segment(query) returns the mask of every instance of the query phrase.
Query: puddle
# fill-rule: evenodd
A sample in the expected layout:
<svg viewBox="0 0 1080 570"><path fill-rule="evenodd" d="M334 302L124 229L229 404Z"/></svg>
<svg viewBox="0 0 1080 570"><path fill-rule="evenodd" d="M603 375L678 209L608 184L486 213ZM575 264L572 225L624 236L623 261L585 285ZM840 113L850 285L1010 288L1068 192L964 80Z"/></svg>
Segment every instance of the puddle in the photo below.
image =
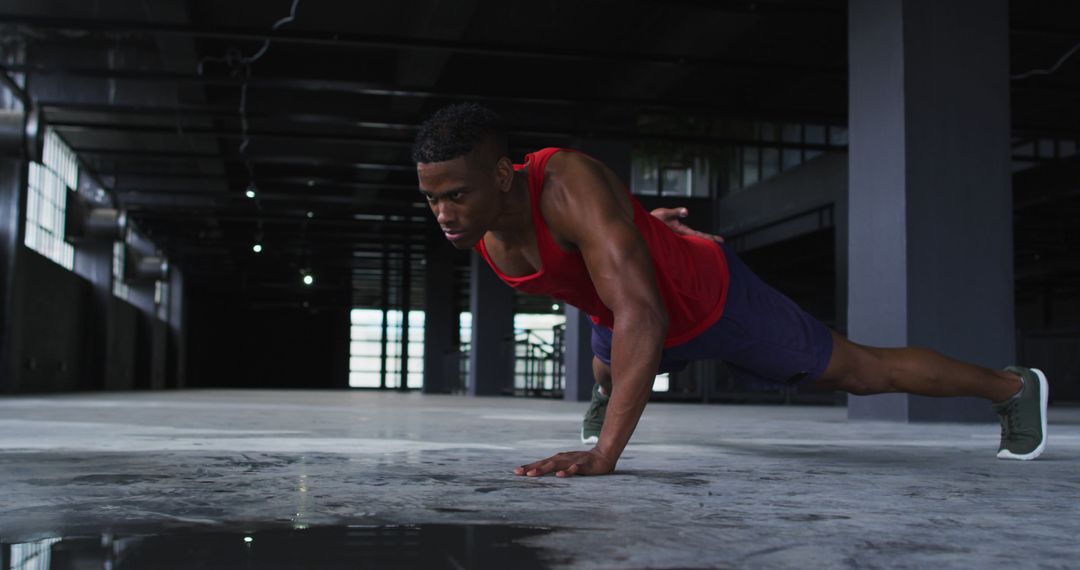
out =
<svg viewBox="0 0 1080 570"><path fill-rule="evenodd" d="M126 533L55 537L27 543L0 542L0 570L82 570L86 569L119 570L144 569L334 569L338 568L449 569L513 568L517 570L547 568L540 556L541 550L521 545L520 540L553 532L548 528L494 525L418 525L414 526L330 526L301 529L287 528L265 528L248 532L222 531L205 527L142 533Z"/></svg>

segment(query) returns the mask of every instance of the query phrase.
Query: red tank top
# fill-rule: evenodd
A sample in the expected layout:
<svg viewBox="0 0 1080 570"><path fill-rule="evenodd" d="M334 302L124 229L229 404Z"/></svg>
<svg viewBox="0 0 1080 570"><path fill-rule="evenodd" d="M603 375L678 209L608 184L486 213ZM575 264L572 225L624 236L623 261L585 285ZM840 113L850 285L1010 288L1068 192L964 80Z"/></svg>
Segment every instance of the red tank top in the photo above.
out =
<svg viewBox="0 0 1080 570"><path fill-rule="evenodd" d="M669 317L669 327L664 344L665 348L689 341L715 323L722 315L728 288L729 274L723 250L710 240L676 234L648 211L630 194L634 212L634 222L650 251L659 292ZM540 195L543 189L546 163L554 153L570 149L546 148L525 156L524 165L515 165L516 171L528 167L528 184L534 228L542 266L536 273L517 277L506 276L492 261L482 238L475 247L502 280L512 287L530 294L557 298L589 314L594 323L610 328L614 327L614 315L598 296L581 254L564 252L555 242L541 214Z"/></svg>

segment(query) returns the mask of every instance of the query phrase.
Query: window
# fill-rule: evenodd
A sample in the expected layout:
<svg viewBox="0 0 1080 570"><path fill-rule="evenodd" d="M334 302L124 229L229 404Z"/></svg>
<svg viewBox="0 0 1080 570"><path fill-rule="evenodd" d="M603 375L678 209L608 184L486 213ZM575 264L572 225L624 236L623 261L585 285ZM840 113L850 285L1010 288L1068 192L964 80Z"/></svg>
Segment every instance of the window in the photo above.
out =
<svg viewBox="0 0 1080 570"><path fill-rule="evenodd" d="M661 180L662 186L661 191L663 196L691 196L693 188L693 170L688 167L676 166L678 167L666 167L662 169L662 175Z"/></svg>
<svg viewBox="0 0 1080 570"><path fill-rule="evenodd" d="M554 346L555 338L554 328L565 323L565 314L552 314L514 314L514 326L516 340L514 385L515 389L525 389L530 387L534 389L552 390L554 386L555 373L560 363L553 358L558 352Z"/></svg>
<svg viewBox="0 0 1080 570"><path fill-rule="evenodd" d="M121 241L114 241L113 248L113 262L112 266L113 288L113 294L117 297L124 300L128 300L129 296L129 286L125 283L123 279L125 260L125 244Z"/></svg>
<svg viewBox="0 0 1080 570"><path fill-rule="evenodd" d="M354 309L351 313L350 373L349 382L351 388L377 388L381 386L383 312L379 309ZM401 310L387 311L386 388L399 388L401 384L402 358L401 348L403 317ZM409 327L408 388L420 388L423 384L424 312L419 310L409 311Z"/></svg>
<svg viewBox="0 0 1080 570"><path fill-rule="evenodd" d="M467 349L471 344L472 320L472 316L471 311L468 311L459 313L459 336L463 351Z"/></svg>
<svg viewBox="0 0 1080 570"><path fill-rule="evenodd" d="M47 570L52 567L51 562L52 546L62 540L58 538L47 538L36 542L12 544L10 548L10 559L8 567L13 570Z"/></svg>
<svg viewBox="0 0 1080 570"><path fill-rule="evenodd" d="M668 373L663 373L655 377L652 392L668 392L670 387L670 378Z"/></svg>
<svg viewBox="0 0 1080 570"><path fill-rule="evenodd" d="M421 388L423 384L424 334L425 313L421 310L412 310L408 312L409 326L408 359L408 380L407 384L409 388ZM386 382L388 388L397 388L401 386L402 360L403 313L397 310L388 311L387 346L387 375Z"/></svg>
<svg viewBox="0 0 1080 570"><path fill-rule="evenodd" d="M29 164L26 218L25 245L69 270L74 267L74 247L64 241L64 226L68 188L78 188L78 167L74 153L51 128L45 134L43 159L41 163L33 162Z"/></svg>
<svg viewBox="0 0 1080 570"><path fill-rule="evenodd" d="M745 187L757 183L760 177L759 164L759 147L742 147L742 186Z"/></svg>
<svg viewBox="0 0 1080 570"><path fill-rule="evenodd" d="M848 145L848 133L846 127L840 126L791 123L754 123L752 141L733 147L730 154L724 159L727 163L727 187L721 190L726 193L765 181L785 171L824 154L822 147L841 149ZM815 149L805 148L809 145L820 147Z"/></svg>
<svg viewBox="0 0 1080 570"><path fill-rule="evenodd" d="M158 319L168 320L169 316L168 312L169 304L169 283L166 281L155 281L154 301L157 308Z"/></svg>
<svg viewBox="0 0 1080 570"><path fill-rule="evenodd" d="M632 156L631 167L630 190L633 195L693 197L709 197L710 188L713 183L712 159L708 156L687 149L681 152L656 152L651 154L647 151L638 151Z"/></svg>

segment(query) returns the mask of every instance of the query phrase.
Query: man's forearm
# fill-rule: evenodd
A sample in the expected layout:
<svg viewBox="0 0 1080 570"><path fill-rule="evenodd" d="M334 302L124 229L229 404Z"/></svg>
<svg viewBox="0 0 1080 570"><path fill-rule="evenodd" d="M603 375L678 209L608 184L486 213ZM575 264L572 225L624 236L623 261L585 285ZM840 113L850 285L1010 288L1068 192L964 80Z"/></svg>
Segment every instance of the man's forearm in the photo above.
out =
<svg viewBox="0 0 1080 570"><path fill-rule="evenodd" d="M602 429L596 451L616 462L633 433L649 398L659 365L664 340L667 330L667 324L660 316L644 315L617 315L612 336L611 368L612 374L612 388Z"/></svg>

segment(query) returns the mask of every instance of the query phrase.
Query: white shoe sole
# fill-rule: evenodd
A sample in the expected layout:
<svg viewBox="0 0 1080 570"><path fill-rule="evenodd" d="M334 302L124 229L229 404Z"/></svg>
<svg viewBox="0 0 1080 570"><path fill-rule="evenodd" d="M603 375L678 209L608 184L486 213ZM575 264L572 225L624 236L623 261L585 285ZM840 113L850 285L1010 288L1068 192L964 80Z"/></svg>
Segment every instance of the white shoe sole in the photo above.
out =
<svg viewBox="0 0 1080 570"><path fill-rule="evenodd" d="M580 434L581 442L587 445L594 445L598 443L598 436L591 436L586 438L584 434L584 427L583 427Z"/></svg>
<svg viewBox="0 0 1080 570"><path fill-rule="evenodd" d="M1042 454L1045 448L1047 440L1047 419L1046 415L1048 400L1048 382L1043 372L1039 369L1031 368L1030 370L1035 374L1039 381L1040 391L1040 403L1041 417L1042 439L1039 445L1033 451L1026 454L1015 454L1005 449L998 452L997 457L1000 459L1008 459L1026 461L1035 459Z"/></svg>

